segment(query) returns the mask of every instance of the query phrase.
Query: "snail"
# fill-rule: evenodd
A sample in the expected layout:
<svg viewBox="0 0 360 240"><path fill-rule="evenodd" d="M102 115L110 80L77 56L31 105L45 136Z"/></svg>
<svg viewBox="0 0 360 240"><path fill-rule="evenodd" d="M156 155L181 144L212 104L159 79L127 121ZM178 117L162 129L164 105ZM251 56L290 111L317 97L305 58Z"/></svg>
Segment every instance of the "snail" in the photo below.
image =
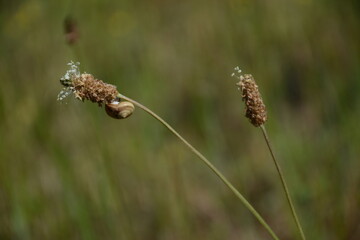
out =
<svg viewBox="0 0 360 240"><path fill-rule="evenodd" d="M105 110L108 115L113 118L118 119L123 119L128 117L132 114L135 109L134 105L130 102L126 101L114 101L110 103L105 105Z"/></svg>

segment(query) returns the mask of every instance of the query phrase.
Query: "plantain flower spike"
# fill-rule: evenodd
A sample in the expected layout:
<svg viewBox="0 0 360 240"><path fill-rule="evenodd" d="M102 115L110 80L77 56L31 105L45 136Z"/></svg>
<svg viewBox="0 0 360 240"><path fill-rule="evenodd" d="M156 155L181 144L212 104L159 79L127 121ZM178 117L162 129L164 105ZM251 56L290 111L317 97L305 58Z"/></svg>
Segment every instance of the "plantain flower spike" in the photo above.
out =
<svg viewBox="0 0 360 240"><path fill-rule="evenodd" d="M117 100L118 91L114 85L109 84L105 83L101 80L95 79L93 75L85 73L81 74L79 68L80 63L78 62L75 63L71 61L68 65L70 68L60 80L60 82L64 87L60 92L57 98L57 100L61 101L71 94L74 94L76 98L82 101L87 100L96 103L100 106L104 104L109 104Z"/></svg>
<svg viewBox="0 0 360 240"><path fill-rule="evenodd" d="M245 103L245 115L253 126L258 127L262 125L266 122L267 118L267 112L257 85L252 75L251 74L237 75L241 73L240 67L235 67L236 73L232 73L231 77L232 76L238 78L240 81L236 84L239 88L242 94L242 99Z"/></svg>

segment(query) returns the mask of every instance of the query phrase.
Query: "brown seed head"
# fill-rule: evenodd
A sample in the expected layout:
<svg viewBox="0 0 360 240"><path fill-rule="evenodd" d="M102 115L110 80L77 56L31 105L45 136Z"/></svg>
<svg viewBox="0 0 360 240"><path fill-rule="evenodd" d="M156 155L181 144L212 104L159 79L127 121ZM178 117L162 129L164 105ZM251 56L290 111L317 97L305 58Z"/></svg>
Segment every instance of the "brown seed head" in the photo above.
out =
<svg viewBox="0 0 360 240"><path fill-rule="evenodd" d="M115 86L110 84L105 83L102 81L94 78L93 75L84 73L77 77L73 81L74 93L76 97L81 100L90 100L91 102L98 103L99 105L111 103L113 101L117 98L118 92Z"/></svg>
<svg viewBox="0 0 360 240"><path fill-rule="evenodd" d="M245 103L245 107L246 113L245 115L255 127L259 127L265 123L267 119L267 112L257 85L252 75L250 74L245 74L239 77L240 81L235 85L239 86L242 93L242 99Z"/></svg>

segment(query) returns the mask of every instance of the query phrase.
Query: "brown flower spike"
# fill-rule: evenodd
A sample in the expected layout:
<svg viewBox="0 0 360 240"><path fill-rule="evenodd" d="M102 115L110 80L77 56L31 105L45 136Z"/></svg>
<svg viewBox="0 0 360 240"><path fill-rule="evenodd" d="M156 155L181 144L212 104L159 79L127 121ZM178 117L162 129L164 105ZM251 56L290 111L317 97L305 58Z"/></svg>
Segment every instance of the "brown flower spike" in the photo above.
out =
<svg viewBox="0 0 360 240"><path fill-rule="evenodd" d="M83 101L86 100L96 103L100 106L104 104L108 104L116 100L117 100L118 91L114 85L108 84L100 80L96 79L93 75L85 73L81 74L78 67L79 63L70 62L69 64L70 68L60 80L61 84L64 86L63 90L59 94L57 99L61 101L72 93L74 94L76 98Z"/></svg>
<svg viewBox="0 0 360 240"><path fill-rule="evenodd" d="M239 86L242 93L242 99L245 103L245 107L246 113L245 115L255 127L259 127L265 123L267 119L267 112L257 85L252 75L250 74L245 74L238 77L241 80L235 85Z"/></svg>
<svg viewBox="0 0 360 240"><path fill-rule="evenodd" d="M101 107L104 103L106 113L111 117L117 119L124 119L130 116L134 112L135 108L134 104L128 101L124 101L119 98L119 93L114 85L109 84L97 79L93 75L85 73L80 74L79 67L80 63L75 63L71 61L68 65L70 67L60 81L64 88L60 92L57 99L61 101L73 93L76 98L82 101L87 100L98 104Z"/></svg>
<svg viewBox="0 0 360 240"><path fill-rule="evenodd" d="M67 44L72 45L76 43L79 38L79 32L78 28L77 23L71 16L68 16L64 21L64 29L65 37Z"/></svg>
<svg viewBox="0 0 360 240"><path fill-rule="evenodd" d="M84 73L78 77L73 80L73 82L75 97L81 100L90 100L91 102L98 103L99 106L102 106L103 103L108 104L115 100L118 94L115 86L110 84L105 83L101 80L95 79L93 75Z"/></svg>

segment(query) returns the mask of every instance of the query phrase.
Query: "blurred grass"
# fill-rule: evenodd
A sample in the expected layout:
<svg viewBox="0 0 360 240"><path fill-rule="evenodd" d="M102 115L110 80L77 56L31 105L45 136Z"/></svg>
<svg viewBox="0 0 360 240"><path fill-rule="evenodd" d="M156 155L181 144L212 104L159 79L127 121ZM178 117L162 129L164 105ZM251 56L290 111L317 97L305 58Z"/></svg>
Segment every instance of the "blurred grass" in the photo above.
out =
<svg viewBox="0 0 360 240"><path fill-rule="evenodd" d="M360 147L360 131L357 125L360 115L360 56L359 5L357 1L312 1L308 0L242 1L229 0L165 1L69 1L0 1L0 239L268 239L268 235L229 191L176 139L151 118L139 110L129 119L118 121L108 118L101 109L92 104L68 99L68 105L55 102L60 88L58 79L63 75L70 60L81 61L81 69L118 86L119 91L145 104L165 118L217 165L258 209L282 239L295 239L294 225L268 152L259 130L252 127L243 116L243 103L230 75L236 64L246 73L252 73L259 84L269 112L268 130L276 153L279 157L308 239L360 239ZM62 24L68 15L78 22L80 40L72 47L66 46Z"/></svg>

